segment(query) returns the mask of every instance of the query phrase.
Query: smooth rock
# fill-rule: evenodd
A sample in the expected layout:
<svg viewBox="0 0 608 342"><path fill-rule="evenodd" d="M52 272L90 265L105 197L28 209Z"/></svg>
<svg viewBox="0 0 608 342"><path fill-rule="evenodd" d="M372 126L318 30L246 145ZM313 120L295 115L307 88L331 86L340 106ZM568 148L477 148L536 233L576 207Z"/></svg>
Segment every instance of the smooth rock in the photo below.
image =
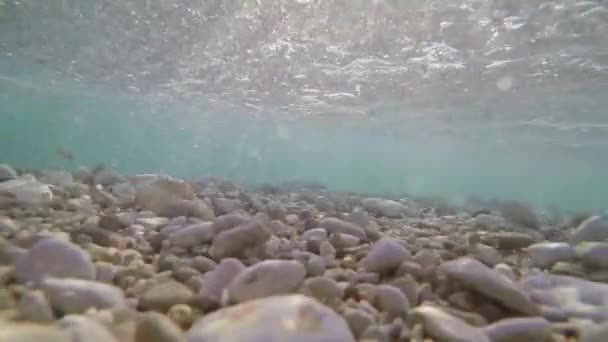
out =
<svg viewBox="0 0 608 342"><path fill-rule="evenodd" d="M343 234L339 233L341 234L334 234L329 237L329 241L335 248L339 249L343 249L350 248L358 246L361 242L362 241L358 238L354 236L347 234Z"/></svg>
<svg viewBox="0 0 608 342"><path fill-rule="evenodd" d="M417 307L408 312L408 325L413 326L418 323L422 323L424 327L424 331L432 337L444 342L493 342L483 332L480 328L472 326L465 322L457 318L452 316L439 308L434 306L425 304Z"/></svg>
<svg viewBox="0 0 608 342"><path fill-rule="evenodd" d="M342 317L329 308L308 297L301 295L286 295L259 299L226 308L207 315L198 320L187 334L187 342L206 342L210 341L219 342L274 341L307 342L354 342L355 340L347 324Z"/></svg>
<svg viewBox="0 0 608 342"><path fill-rule="evenodd" d="M327 239L328 238L328 234L326 230L322 228L313 228L302 233L301 238L306 241L316 240L318 241L322 241Z"/></svg>
<svg viewBox="0 0 608 342"><path fill-rule="evenodd" d="M528 206L524 204L513 201L501 203L500 210L503 217L508 220L519 225L528 227L536 229L540 228L540 223L537 216L532 209Z"/></svg>
<svg viewBox="0 0 608 342"><path fill-rule="evenodd" d="M57 321L56 326L67 332L71 337L71 342L118 342L115 336L102 324L96 320L85 316L73 315L68 315Z"/></svg>
<svg viewBox="0 0 608 342"><path fill-rule="evenodd" d="M28 252L24 257L18 259L15 265L15 277L19 282L24 283L32 281L38 283L43 278L47 276L58 278L76 278L88 280L94 280L96 277L96 269L88 253L84 251L76 245L61 239L53 238L46 238L36 243Z"/></svg>
<svg viewBox="0 0 608 342"><path fill-rule="evenodd" d="M202 245L211 241L212 241L215 234L211 222L205 222L188 226L180 229L173 233L169 235L169 241L171 246L175 246L183 248L191 248L195 246Z"/></svg>
<svg viewBox="0 0 608 342"><path fill-rule="evenodd" d="M111 285L88 280L65 278L45 278L42 283L42 288L51 303L52 307L64 313L82 313L91 308L104 309L122 307L126 306L125 297L120 289Z"/></svg>
<svg viewBox="0 0 608 342"><path fill-rule="evenodd" d="M74 181L73 176L69 172L58 170L48 170L42 172L42 176L40 177L41 181L51 185L62 187L71 185Z"/></svg>
<svg viewBox="0 0 608 342"><path fill-rule="evenodd" d="M137 323L135 334L134 342L180 342L184 341L184 335L179 327L168 318L160 313L152 312L146 312Z"/></svg>
<svg viewBox="0 0 608 342"><path fill-rule="evenodd" d="M430 267L439 265L441 261L441 257L436 251L427 249L423 249L414 255L413 261L417 263L424 269Z"/></svg>
<svg viewBox="0 0 608 342"><path fill-rule="evenodd" d="M397 268L405 261L411 261L412 257L410 252L405 247L405 246L398 241L390 238L382 238L373 244L369 252L360 262L364 269L370 272L387 272Z"/></svg>
<svg viewBox="0 0 608 342"><path fill-rule="evenodd" d="M183 217L191 217L198 218L205 221L212 221L215 217L215 213L209 206L199 199L190 200L188 199L173 199L165 202L158 212L159 215L170 218Z"/></svg>
<svg viewBox="0 0 608 342"><path fill-rule="evenodd" d="M576 249L576 253L584 265L591 268L608 268L608 242L587 242L579 245Z"/></svg>
<svg viewBox="0 0 608 342"><path fill-rule="evenodd" d="M262 245L271 238L271 234L263 224L256 221L251 221L228 230L222 231L213 238L212 244L209 253L211 257L217 260L229 257L236 257L242 254L246 249Z"/></svg>
<svg viewBox="0 0 608 342"><path fill-rule="evenodd" d="M457 259L443 263L440 268L448 277L460 282L466 286L486 296L496 300L505 306L515 311L530 315L538 315L540 312L538 307L532 302L527 294L515 283L495 270L489 268L477 260L469 257L462 257Z"/></svg>
<svg viewBox="0 0 608 342"><path fill-rule="evenodd" d="M164 176L151 175L149 176L140 176L135 184L136 190L136 205L144 209L152 211L159 215L176 201L183 200L194 200L195 196L190 185L183 181Z"/></svg>
<svg viewBox="0 0 608 342"><path fill-rule="evenodd" d="M542 317L529 317L527 318L514 318L504 319L489 325L483 328L484 333L489 337L490 341L495 342L518 342L522 341L531 342L543 342L548 340L552 333L551 323Z"/></svg>
<svg viewBox="0 0 608 342"><path fill-rule="evenodd" d="M375 324L376 320L373 315L361 309L355 309L346 307L344 310L343 316L356 338L360 338L367 328Z"/></svg>
<svg viewBox="0 0 608 342"><path fill-rule="evenodd" d="M367 238L364 230L358 226L349 222L336 218L332 217L329 217L322 219L319 224L323 228L330 234L336 234L340 233L347 234L351 235L363 240Z"/></svg>
<svg viewBox="0 0 608 342"><path fill-rule="evenodd" d="M337 299L342 299L344 291L334 279L321 277L315 277L306 279L304 286L308 294L312 296L318 300L323 303L329 303Z"/></svg>
<svg viewBox="0 0 608 342"><path fill-rule="evenodd" d="M232 281L228 287L229 298L234 302L239 303L249 300L276 295L287 294L296 290L304 280L306 273L305 267L300 263L296 261L280 260L266 260L251 266L236 276Z"/></svg>
<svg viewBox="0 0 608 342"><path fill-rule="evenodd" d="M173 305L180 304L188 304L193 298L194 294L190 288L183 284L172 280L170 280L154 284L144 291L140 299L140 305L145 308L163 313L166 313Z"/></svg>
<svg viewBox="0 0 608 342"><path fill-rule="evenodd" d="M584 241L600 241L608 239L608 218L600 216L591 216L582 222L576 229L573 233L571 240L572 243L576 243Z"/></svg>
<svg viewBox="0 0 608 342"><path fill-rule="evenodd" d="M534 266L542 268L549 268L558 262L568 262L574 259L575 255L575 250L568 243L560 242L544 242L530 245L527 250Z"/></svg>
<svg viewBox="0 0 608 342"><path fill-rule="evenodd" d="M16 203L33 207L42 206L50 203L53 199L53 194L48 184L39 182L31 175L25 175L8 181L0 182L0 199L3 194L7 194L11 200L17 201Z"/></svg>

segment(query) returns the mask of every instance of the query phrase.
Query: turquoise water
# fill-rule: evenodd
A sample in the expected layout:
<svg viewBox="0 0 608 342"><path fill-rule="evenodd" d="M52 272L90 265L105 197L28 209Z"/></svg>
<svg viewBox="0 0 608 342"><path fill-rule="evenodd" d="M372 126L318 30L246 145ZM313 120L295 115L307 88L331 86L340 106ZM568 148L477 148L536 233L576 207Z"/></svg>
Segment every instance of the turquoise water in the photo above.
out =
<svg viewBox="0 0 608 342"><path fill-rule="evenodd" d="M248 184L294 180L321 181L333 189L440 196L457 202L472 196L526 201L542 207L556 206L568 210L604 210L608 205L608 98L607 39L603 29L608 27L601 3L590 2L570 8L531 3L520 8L497 3L479 7L475 1L456 1L444 12L425 0L398 9L393 2L358 2L351 8L338 1L263 2L233 1L228 7L217 1L214 6L190 3L188 8L161 2L82 2L68 0L49 4L7 1L0 26L0 161L20 167L70 169L102 162L126 173L167 173L182 177L217 175ZM76 160L67 162L57 155L57 148L72 152ZM601 10L582 12L575 18L573 13L594 6ZM218 98L235 106L216 106Z"/></svg>

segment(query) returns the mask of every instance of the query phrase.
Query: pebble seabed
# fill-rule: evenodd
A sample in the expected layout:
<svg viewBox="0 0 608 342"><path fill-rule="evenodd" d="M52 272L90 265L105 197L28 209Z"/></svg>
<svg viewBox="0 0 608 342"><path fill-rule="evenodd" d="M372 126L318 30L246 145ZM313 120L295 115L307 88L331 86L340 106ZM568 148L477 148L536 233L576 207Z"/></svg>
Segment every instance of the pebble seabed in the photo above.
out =
<svg viewBox="0 0 608 342"><path fill-rule="evenodd" d="M331 191L314 184L293 183L246 190L229 181L211 178L186 181L162 175L126 175L104 168L65 171L17 170L8 165L0 165L0 341L178 342L227 341L407 341L477 342L565 341L608 342L608 219L600 216L549 217L513 201L496 204L470 203L457 208L419 198L389 198Z"/></svg>

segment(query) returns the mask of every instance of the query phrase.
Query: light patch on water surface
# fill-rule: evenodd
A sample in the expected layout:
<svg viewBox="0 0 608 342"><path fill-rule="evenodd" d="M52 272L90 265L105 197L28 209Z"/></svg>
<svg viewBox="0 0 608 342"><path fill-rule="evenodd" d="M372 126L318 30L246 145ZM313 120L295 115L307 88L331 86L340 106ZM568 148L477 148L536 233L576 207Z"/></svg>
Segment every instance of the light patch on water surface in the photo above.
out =
<svg viewBox="0 0 608 342"><path fill-rule="evenodd" d="M512 77L508 76L506 76L499 78L499 79L496 83L497 88L502 91L506 91L510 90L513 86L514 85L514 81Z"/></svg>

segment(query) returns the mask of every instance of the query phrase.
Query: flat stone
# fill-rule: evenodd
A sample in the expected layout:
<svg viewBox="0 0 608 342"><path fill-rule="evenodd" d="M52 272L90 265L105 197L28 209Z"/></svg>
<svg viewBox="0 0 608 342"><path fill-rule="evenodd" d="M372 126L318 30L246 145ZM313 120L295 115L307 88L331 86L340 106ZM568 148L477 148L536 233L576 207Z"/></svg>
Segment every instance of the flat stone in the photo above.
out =
<svg viewBox="0 0 608 342"><path fill-rule="evenodd" d="M309 297L301 295L283 295L254 300L220 310L202 317L193 326L187 334L187 342L205 342L209 341L226 342L266 341L314 342L354 342L355 340L347 324L342 317L329 308Z"/></svg>
<svg viewBox="0 0 608 342"><path fill-rule="evenodd" d="M94 280L96 277L96 268L89 255L89 254L74 244L57 238L45 238L34 245L24 257L18 259L15 266L15 276L18 282L25 283L31 281L37 283L47 276L58 278L75 278L89 280Z"/></svg>
<svg viewBox="0 0 608 342"><path fill-rule="evenodd" d="M155 284L146 289L140 299L140 305L145 308L163 313L166 313L173 305L180 304L188 304L193 298L194 294L190 288L183 284L173 280L169 280Z"/></svg>
<svg viewBox="0 0 608 342"><path fill-rule="evenodd" d="M251 266L236 276L232 281L228 287L229 298L234 302L239 303L249 300L276 295L288 294L296 290L304 280L306 273L305 267L300 263L296 261L280 260L266 260Z"/></svg>
<svg viewBox="0 0 608 342"><path fill-rule="evenodd" d="M49 299L52 307L64 313L82 313L91 308L104 309L108 308L125 307L126 303L123 293L120 289L111 285L87 280L64 278L46 278L42 284L42 288Z"/></svg>
<svg viewBox="0 0 608 342"><path fill-rule="evenodd" d="M329 237L329 241L335 248L339 249L343 249L350 248L358 246L361 242L362 241L358 238L352 235L339 233L340 234L334 234Z"/></svg>
<svg viewBox="0 0 608 342"><path fill-rule="evenodd" d="M608 242L587 242L579 245L576 249L576 253L584 265L588 267L595 268L608 268Z"/></svg>
<svg viewBox="0 0 608 342"><path fill-rule="evenodd" d="M360 227L352 223L337 218L331 217L322 219L319 224L323 228L330 234L336 234L340 233L347 234L351 235L363 240L367 238L364 230Z"/></svg>
<svg viewBox="0 0 608 342"><path fill-rule="evenodd" d="M387 238L382 238L373 244L369 252L360 262L364 269L370 272L387 272L396 269L405 261L411 261L412 259L411 253L405 248L405 246L395 239Z"/></svg>
<svg viewBox="0 0 608 342"><path fill-rule="evenodd" d="M198 199L188 200L190 199L173 199L164 203L162 207L158 212L159 215L170 218L183 217L191 217L198 218L205 221L212 221L215 217L215 212L206 204L202 200Z"/></svg>
<svg viewBox="0 0 608 342"><path fill-rule="evenodd" d="M424 327L424 331L432 337L445 342L489 342L491 341L483 332L480 328L471 325L449 314L437 307L430 305L424 304L409 311L407 319L410 326L413 326L418 323L422 323Z"/></svg>
<svg viewBox="0 0 608 342"><path fill-rule="evenodd" d="M506 307L518 312L530 315L537 315L540 313L539 309L530 299L523 289L522 289L515 283L495 270L489 268L477 260L469 257L463 257L443 263L440 268L448 277L460 282L466 286L488 297L496 300Z"/></svg>
<svg viewBox="0 0 608 342"><path fill-rule="evenodd" d="M531 245L528 248L528 252L534 266L542 268L549 268L558 262L568 262L575 258L575 253L574 248L567 243L561 242L544 242Z"/></svg>
<svg viewBox="0 0 608 342"><path fill-rule="evenodd" d="M579 242L586 241L600 241L608 239L608 218L600 216L592 216L581 222L573 233L571 240L571 242L575 244Z"/></svg>
<svg viewBox="0 0 608 342"><path fill-rule="evenodd" d="M489 267L493 267L498 264L502 261L502 256L500 252L496 248L480 243L475 243L471 248L471 254L480 261Z"/></svg>
<svg viewBox="0 0 608 342"><path fill-rule="evenodd" d="M537 341L539 342L548 341L552 333L551 323L542 317L528 317L526 318L514 318L504 319L484 327L483 331L489 338L493 342L513 342L528 341L532 342Z"/></svg>

